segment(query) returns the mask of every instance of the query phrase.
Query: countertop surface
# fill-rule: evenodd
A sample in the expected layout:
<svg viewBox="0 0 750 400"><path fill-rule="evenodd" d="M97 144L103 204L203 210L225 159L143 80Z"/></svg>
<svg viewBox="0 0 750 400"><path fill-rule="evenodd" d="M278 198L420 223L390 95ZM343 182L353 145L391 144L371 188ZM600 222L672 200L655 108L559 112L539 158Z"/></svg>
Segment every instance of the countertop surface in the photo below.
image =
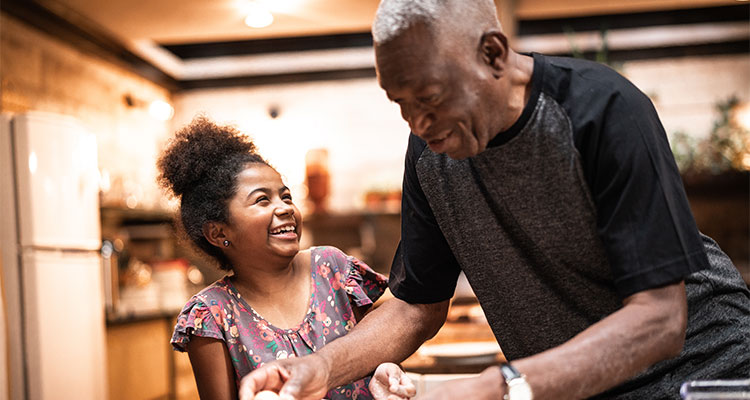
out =
<svg viewBox="0 0 750 400"><path fill-rule="evenodd" d="M423 374L459 374L478 373L488 367L505 360L493 334L478 304L474 303L456 304L451 306L446 323L433 338L424 343L414 354L401 363L405 371ZM461 352L465 352L466 356L461 356ZM440 350L436 351L437 346Z"/></svg>

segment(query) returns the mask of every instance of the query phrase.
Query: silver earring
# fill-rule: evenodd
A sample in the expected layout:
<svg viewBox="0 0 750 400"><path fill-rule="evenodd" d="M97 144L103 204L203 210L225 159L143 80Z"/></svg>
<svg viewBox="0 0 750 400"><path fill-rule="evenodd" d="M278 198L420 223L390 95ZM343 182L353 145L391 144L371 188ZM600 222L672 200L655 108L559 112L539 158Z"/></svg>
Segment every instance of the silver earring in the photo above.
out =
<svg viewBox="0 0 750 400"><path fill-rule="evenodd" d="M228 246L232 243L228 240L224 240L223 243L224 247L230 247Z"/></svg>

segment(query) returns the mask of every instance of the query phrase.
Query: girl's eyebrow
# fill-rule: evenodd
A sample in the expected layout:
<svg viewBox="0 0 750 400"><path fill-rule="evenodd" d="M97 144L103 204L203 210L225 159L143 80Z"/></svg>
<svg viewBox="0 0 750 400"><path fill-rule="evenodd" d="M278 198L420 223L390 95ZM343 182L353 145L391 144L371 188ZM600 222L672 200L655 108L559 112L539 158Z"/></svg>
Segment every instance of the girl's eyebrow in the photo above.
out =
<svg viewBox="0 0 750 400"><path fill-rule="evenodd" d="M257 192L269 193L273 191L269 188L264 187L260 187L255 189L248 193L247 198L251 198L250 197ZM290 191L290 190L285 184L278 189L278 193L282 193L286 191Z"/></svg>
<svg viewBox="0 0 750 400"><path fill-rule="evenodd" d="M267 193L271 191L270 189L263 187L259 187L261 188L257 188L248 193L247 198L249 198L257 192L260 192Z"/></svg>

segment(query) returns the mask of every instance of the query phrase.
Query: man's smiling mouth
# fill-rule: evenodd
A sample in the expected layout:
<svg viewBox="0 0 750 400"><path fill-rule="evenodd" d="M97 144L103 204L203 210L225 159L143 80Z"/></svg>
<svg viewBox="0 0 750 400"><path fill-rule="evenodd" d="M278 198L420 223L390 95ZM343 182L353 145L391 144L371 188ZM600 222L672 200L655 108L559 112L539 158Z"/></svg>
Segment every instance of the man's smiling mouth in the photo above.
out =
<svg viewBox="0 0 750 400"><path fill-rule="evenodd" d="M434 139L427 141L428 146L434 151L440 153L444 152L443 148L445 144L447 139L451 137L453 133L454 132L450 131L440 139Z"/></svg>

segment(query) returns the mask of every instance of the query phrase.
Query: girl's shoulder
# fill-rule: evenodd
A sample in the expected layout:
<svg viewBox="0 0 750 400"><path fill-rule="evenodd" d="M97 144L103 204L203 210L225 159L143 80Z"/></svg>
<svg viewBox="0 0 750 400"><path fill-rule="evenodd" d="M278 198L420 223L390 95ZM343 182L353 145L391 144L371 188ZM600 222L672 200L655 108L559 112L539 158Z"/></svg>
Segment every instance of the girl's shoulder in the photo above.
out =
<svg viewBox="0 0 750 400"><path fill-rule="evenodd" d="M336 268L342 267L346 265L351 257L339 249L333 246L318 246L309 248L312 265L316 265L327 264Z"/></svg>
<svg viewBox="0 0 750 400"><path fill-rule="evenodd" d="M197 302L209 305L212 301L221 300L225 300L232 297L231 288L230 275L227 275L207 286L191 297L189 302Z"/></svg>

